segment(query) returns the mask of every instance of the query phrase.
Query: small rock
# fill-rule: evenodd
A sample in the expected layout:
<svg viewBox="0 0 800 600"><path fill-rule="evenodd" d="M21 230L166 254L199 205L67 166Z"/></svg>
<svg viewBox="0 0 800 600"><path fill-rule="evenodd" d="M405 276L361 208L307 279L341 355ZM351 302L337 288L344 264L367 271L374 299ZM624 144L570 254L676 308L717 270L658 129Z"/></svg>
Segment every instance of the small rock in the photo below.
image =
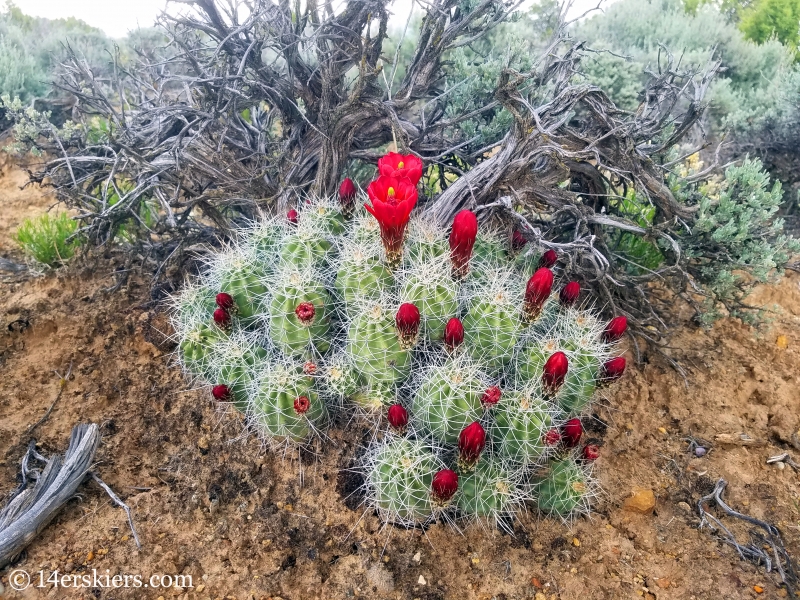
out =
<svg viewBox="0 0 800 600"><path fill-rule="evenodd" d="M581 543L579 539L575 537L572 541L573 546L578 547L580 547Z"/></svg>
<svg viewBox="0 0 800 600"><path fill-rule="evenodd" d="M541 592L537 592L534 598L534 600L547 600L545 594Z"/></svg>
<svg viewBox="0 0 800 600"><path fill-rule="evenodd" d="M425 578L421 575L420 575L418 580L418 584L422 585L426 585L426 582Z"/></svg>
<svg viewBox="0 0 800 600"><path fill-rule="evenodd" d="M415 562L419 563L421 560L421 554L422 553L418 552L413 556L412 560Z"/></svg>
<svg viewBox="0 0 800 600"><path fill-rule="evenodd" d="M753 588L754 591L758 594L759 594L763 593L764 589L764 588L758 585L754 585Z"/></svg>
<svg viewBox="0 0 800 600"><path fill-rule="evenodd" d="M658 431L663 434L667 434L667 432L666 428L662 427L660 427L659 426Z"/></svg>
<svg viewBox="0 0 800 600"><path fill-rule="evenodd" d="M776 463L775 463L778 470L784 470L785 468L785 463L783 462L778 462Z"/></svg>
<svg viewBox="0 0 800 600"><path fill-rule="evenodd" d="M781 349L786 349L788 346L788 338L784 335L778 335L776 341L776 345Z"/></svg>
<svg viewBox="0 0 800 600"><path fill-rule="evenodd" d="M633 489L632 495L625 500L623 504L623 509L627 511L643 514L649 514L654 508L656 503L654 494L652 490L638 487Z"/></svg>
<svg viewBox="0 0 800 600"><path fill-rule="evenodd" d="M664 578L661 578L655 581L660 588L664 589L666 589L670 586L670 582L668 579Z"/></svg>
<svg viewBox="0 0 800 600"><path fill-rule="evenodd" d="M680 502L679 501L678 506L682 511L686 513L690 513L692 512L692 508L691 507L688 503L684 502Z"/></svg>
<svg viewBox="0 0 800 600"><path fill-rule="evenodd" d="M198 440L197 445L198 449L202 451L207 451L209 448L209 441L207 437L203 436Z"/></svg>
<svg viewBox="0 0 800 600"><path fill-rule="evenodd" d="M94 551L90 551L87 555L87 559L86 557L87 562L90 561L91 561L94 559L95 555Z"/></svg>
<svg viewBox="0 0 800 600"><path fill-rule="evenodd" d="M699 446L695 448L695 455L698 457L702 457L706 455L707 451L704 447L700 446Z"/></svg>

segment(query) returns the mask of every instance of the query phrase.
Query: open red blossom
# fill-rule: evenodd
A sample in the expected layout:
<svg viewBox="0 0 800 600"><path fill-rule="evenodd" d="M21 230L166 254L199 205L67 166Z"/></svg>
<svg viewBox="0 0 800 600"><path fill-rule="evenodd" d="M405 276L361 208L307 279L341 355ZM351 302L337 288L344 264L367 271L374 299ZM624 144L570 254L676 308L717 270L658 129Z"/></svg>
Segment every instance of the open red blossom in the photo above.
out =
<svg viewBox="0 0 800 600"><path fill-rule="evenodd" d="M598 445L594 444L588 444L582 448L582 458L587 461L593 461L600 457L600 449Z"/></svg>
<svg viewBox="0 0 800 600"><path fill-rule="evenodd" d="M608 383L612 382L620 378L624 373L626 366L626 359L621 356L609 360L604 363L601 369L601 381Z"/></svg>
<svg viewBox="0 0 800 600"><path fill-rule="evenodd" d="M499 401L502 395L502 390L497 386L490 386L484 393L481 399L482 404L485 406L492 406L496 405Z"/></svg>
<svg viewBox="0 0 800 600"><path fill-rule="evenodd" d="M468 210L461 210L454 218L453 224L449 240L454 276L458 279L465 277L469 270L469 261L471 257L477 234L478 228L478 224L477 219L474 213Z"/></svg>
<svg viewBox="0 0 800 600"><path fill-rule="evenodd" d="M236 306L233 297L227 293L222 292L216 295L215 301L218 307L226 311L230 311Z"/></svg>
<svg viewBox="0 0 800 600"><path fill-rule="evenodd" d="M563 352L559 351L549 357L545 364L542 379L545 386L549 392L554 393L561 387L568 371L568 358Z"/></svg>
<svg viewBox="0 0 800 600"><path fill-rule="evenodd" d="M213 314L213 319L216 325L221 329L226 330L230 327L231 323L231 318L229 312L222 308L217 308Z"/></svg>
<svg viewBox="0 0 800 600"><path fill-rule="evenodd" d="M356 186L350 178L345 178L340 185L338 192L338 196L342 211L346 214L350 214L354 207L354 202L357 192Z"/></svg>
<svg viewBox="0 0 800 600"><path fill-rule="evenodd" d="M403 155L398 153L390 152L378 160L378 169L381 176L392 177L398 179L408 179L412 185L416 186L422 176L423 166L422 160L413 155Z"/></svg>
<svg viewBox="0 0 800 600"><path fill-rule="evenodd" d="M295 310L295 314L302 324L306 325L310 325L313 321L315 316L315 308L313 302L303 302L298 304Z"/></svg>
<svg viewBox="0 0 800 600"><path fill-rule="evenodd" d="M553 273L548 267L541 267L530 278L526 286L523 311L528 319L533 320L538 317L544 303L549 297L551 293L553 282Z"/></svg>
<svg viewBox="0 0 800 600"><path fill-rule="evenodd" d="M443 339L447 349L452 351L463 343L464 339L464 329L463 325L459 319L453 316L448 322L445 327Z"/></svg>
<svg viewBox="0 0 800 600"><path fill-rule="evenodd" d="M219 384L212 387L212 395L216 400L221 401L226 401L230 399L231 392L228 386L223 384Z"/></svg>
<svg viewBox="0 0 800 600"><path fill-rule="evenodd" d="M395 320L400 340L402 346L407 348L413 346L416 341L419 330L421 318L419 309L413 303L403 303L398 309Z"/></svg>
<svg viewBox="0 0 800 600"><path fill-rule="evenodd" d="M511 245L512 251L517 252L521 250L528 242L527 238L518 230L515 229L512 234Z"/></svg>
<svg viewBox="0 0 800 600"><path fill-rule="evenodd" d="M375 217L379 224L381 233L381 238L385 248L388 261L391 267L399 264L402 254L402 248L406 227L412 211L416 205L418 197L418 193L415 186L410 183L408 179L399 179L385 176L381 176L369 184L367 192L372 205L365 204L366 210Z"/></svg>
<svg viewBox="0 0 800 600"><path fill-rule="evenodd" d="M389 407L387 416L390 426L396 430L400 431L404 431L409 421L409 416L407 411L401 404L394 404Z"/></svg>
<svg viewBox="0 0 800 600"><path fill-rule="evenodd" d="M552 428L545 433L543 437L544 444L548 446L555 446L559 444L561 440L561 434L558 429Z"/></svg>
<svg viewBox="0 0 800 600"><path fill-rule="evenodd" d="M627 318L624 316L617 316L608 323L603 333L603 340L609 343L620 340L627 330Z"/></svg>
<svg viewBox="0 0 800 600"><path fill-rule="evenodd" d="M485 447L486 441L486 434L484 429L479 422L474 422L461 431L458 441L459 453L459 462L462 467L468 468L473 467L478 460Z"/></svg>
<svg viewBox="0 0 800 600"><path fill-rule="evenodd" d="M299 216L298 212L294 209L290 209L287 213L287 219L289 223L293 224L297 224Z"/></svg>
<svg viewBox="0 0 800 600"><path fill-rule="evenodd" d="M573 306L576 302L580 294L580 284L575 281L571 281L561 290L559 297L561 305L567 307Z"/></svg>
<svg viewBox="0 0 800 600"><path fill-rule="evenodd" d="M555 250L550 249L545 252L540 258L538 265L542 267L552 268L556 263L558 259L558 256Z"/></svg>
<svg viewBox="0 0 800 600"><path fill-rule="evenodd" d="M435 502L442 505L447 503L455 494L458 488L458 476L456 472L449 469L443 469L435 474L432 481L432 495Z"/></svg>
<svg viewBox="0 0 800 600"><path fill-rule="evenodd" d="M581 421L577 418L573 418L566 422L562 427L562 438L566 446L570 448L577 446L583 433L583 429Z"/></svg>
<svg viewBox="0 0 800 600"><path fill-rule="evenodd" d="M306 396L298 396L294 401L293 406L295 411L298 415L302 415L308 411L310 407L310 399Z"/></svg>

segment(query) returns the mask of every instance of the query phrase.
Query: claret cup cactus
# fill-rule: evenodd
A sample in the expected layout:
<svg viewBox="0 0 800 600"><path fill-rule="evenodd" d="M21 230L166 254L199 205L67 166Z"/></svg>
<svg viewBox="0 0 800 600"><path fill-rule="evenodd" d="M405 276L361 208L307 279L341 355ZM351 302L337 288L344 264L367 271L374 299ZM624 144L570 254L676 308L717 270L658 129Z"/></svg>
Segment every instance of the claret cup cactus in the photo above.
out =
<svg viewBox="0 0 800 600"><path fill-rule="evenodd" d="M439 227L416 209L424 166L417 156L390 153L379 161L377 178L362 189L351 180L343 179L335 198L306 198L280 215L244 227L229 246L208 260L206 272L175 299L173 323L178 343L177 355L185 371L208 389L215 402L241 411L248 427L272 447L326 442L322 432L336 412L371 422L375 438L362 460L366 498L385 521L412 526L443 516L503 523L526 504L565 519L588 509L595 487L589 471L601 449L583 438L581 421L599 388L605 390L623 375L626 364L616 347L628 328L624 315L604 323L588 308L588 291L561 273L558 252L539 248L523 233L494 230L469 210L459 212L449 227Z"/></svg>

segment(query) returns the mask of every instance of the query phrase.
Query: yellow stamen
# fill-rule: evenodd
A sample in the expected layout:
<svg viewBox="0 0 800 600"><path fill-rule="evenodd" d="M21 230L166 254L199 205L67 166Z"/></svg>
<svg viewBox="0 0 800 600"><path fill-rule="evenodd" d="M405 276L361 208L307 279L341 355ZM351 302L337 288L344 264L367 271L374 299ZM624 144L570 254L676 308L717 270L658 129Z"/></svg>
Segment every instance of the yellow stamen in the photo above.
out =
<svg viewBox="0 0 800 600"><path fill-rule="evenodd" d="M404 168L404 163L405 162L401 161L399 162L398 163L398 169L400 169Z"/></svg>
<svg viewBox="0 0 800 600"><path fill-rule="evenodd" d="M392 197L395 195L395 191L393 187L389 187L387 191L387 195L391 197Z"/></svg>

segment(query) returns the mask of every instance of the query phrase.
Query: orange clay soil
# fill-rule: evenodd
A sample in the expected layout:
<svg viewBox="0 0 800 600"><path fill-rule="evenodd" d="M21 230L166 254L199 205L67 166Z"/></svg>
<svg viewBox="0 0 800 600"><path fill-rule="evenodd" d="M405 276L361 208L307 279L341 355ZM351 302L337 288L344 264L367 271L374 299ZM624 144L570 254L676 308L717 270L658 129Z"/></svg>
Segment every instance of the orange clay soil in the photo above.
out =
<svg viewBox="0 0 800 600"><path fill-rule="evenodd" d="M168 320L151 301L146 279L136 278L112 294L114 264L108 260L97 265L81 264L41 276L6 274L0 289L0 489L3 498L16 486L20 461L30 437L27 429L44 415L59 390L59 376L72 367L72 375L48 419L33 432L44 454L64 450L71 429L77 422L96 422L104 433L95 471L131 506L143 546L137 550L124 515L94 483L87 483L30 546L18 562L0 572L6 598L268 598L289 600L356 598L416 599L589 599L596 598L701 599L786 597L772 576L750 564L698 526L697 501L721 476L730 483L727 498L732 507L780 526L790 553L800 557L800 473L766 464L766 458L787 451L800 463L800 292L798 275L791 275L776 286L757 289L751 302L781 307L769 326L759 331L730 318L707 331L683 325L676 331L670 353L687 369L688 385L659 358L629 371L597 413L589 435L604 443L595 471L604 490L593 515L568 525L528 513L514 523L514 536L476 525L460 533L440 523L424 531L384 528L353 492L358 483L347 471L367 435L366 430L334 428L324 450L286 458L265 451L254 437L242 437L238 416L218 413L207 390L191 390L171 358L174 347L164 337ZM29 589L23 595L9 590L8 577L13 568L63 574L139 574L192 575L192 589ZM0 257L23 260L8 237L23 218L44 211L53 201L36 189L19 190L25 174L7 165L0 186ZM656 509L644 515L623 506L635 488L653 491ZM714 443L715 436L744 432L758 442L750 446ZM689 436L713 442L707 457L696 459L685 441ZM724 521L745 538L747 530L726 517Z"/></svg>

